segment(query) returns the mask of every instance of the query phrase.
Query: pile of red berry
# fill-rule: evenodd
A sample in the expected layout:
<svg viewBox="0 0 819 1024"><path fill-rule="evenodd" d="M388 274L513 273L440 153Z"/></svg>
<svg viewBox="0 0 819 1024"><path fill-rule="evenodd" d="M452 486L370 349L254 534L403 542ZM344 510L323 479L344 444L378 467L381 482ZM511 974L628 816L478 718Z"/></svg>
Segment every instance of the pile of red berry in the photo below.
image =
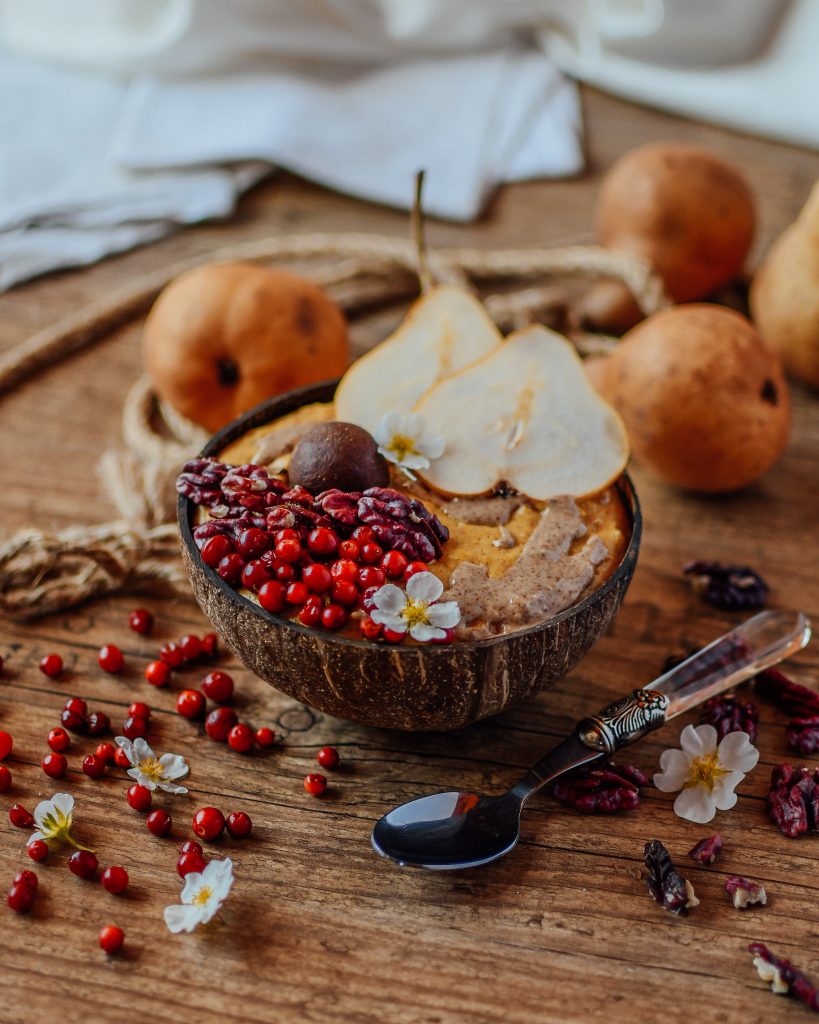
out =
<svg viewBox="0 0 819 1024"><path fill-rule="evenodd" d="M27 913L33 905L39 881L37 874L30 870L23 870L16 875L10 888L7 901L10 908L18 913Z"/></svg>

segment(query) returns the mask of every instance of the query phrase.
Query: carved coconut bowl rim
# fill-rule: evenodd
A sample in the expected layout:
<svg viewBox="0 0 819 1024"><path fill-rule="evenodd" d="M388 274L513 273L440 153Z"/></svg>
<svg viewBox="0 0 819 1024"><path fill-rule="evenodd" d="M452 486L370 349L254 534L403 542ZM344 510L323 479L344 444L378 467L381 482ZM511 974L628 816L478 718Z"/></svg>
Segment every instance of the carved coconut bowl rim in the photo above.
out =
<svg viewBox="0 0 819 1024"><path fill-rule="evenodd" d="M615 484L631 518L631 535L625 552L618 566L607 580L584 597L555 616L513 632L476 640L457 641L457 646L472 649L489 648L516 638L533 635L577 615L590 605L602 601L625 577L629 578L633 572L639 549L642 530L642 515L638 497L631 478L625 471ZM295 621L271 613L238 592L203 561L193 538L193 520L197 506L191 499L180 494L177 505L178 520L182 541L189 553L193 566L232 601L273 626L309 636L314 639L318 634L324 642L345 647L372 649L375 645L372 641L331 633L320 633ZM201 458L217 456L224 448L251 430L286 415L307 404L332 401L339 379L332 379L289 391L264 401L227 424L209 440L200 453ZM396 656L418 656L419 650L433 655L442 650L441 645L390 645L390 652Z"/></svg>

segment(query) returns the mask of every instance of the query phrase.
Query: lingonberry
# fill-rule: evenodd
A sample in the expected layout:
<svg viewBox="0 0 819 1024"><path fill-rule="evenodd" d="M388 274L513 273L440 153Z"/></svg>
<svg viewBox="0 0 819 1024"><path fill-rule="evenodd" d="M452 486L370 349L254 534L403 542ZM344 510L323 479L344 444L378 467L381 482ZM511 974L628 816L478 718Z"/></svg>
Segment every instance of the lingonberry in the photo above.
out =
<svg viewBox="0 0 819 1024"><path fill-rule="evenodd" d="M444 636L432 638L429 642L436 645L449 644L452 640L455 632L453 628L443 627Z"/></svg>
<svg viewBox="0 0 819 1024"><path fill-rule="evenodd" d="M360 607L367 612L370 612L375 609L374 598L380 587L376 586L370 586L363 591L360 600Z"/></svg>
<svg viewBox="0 0 819 1024"><path fill-rule="evenodd" d="M389 643L394 644L399 644L403 642L407 634L404 632L395 631L384 627L382 633L383 638Z"/></svg>
<svg viewBox="0 0 819 1024"><path fill-rule="evenodd" d="M106 672L110 674L115 674L120 673L124 665L124 657L122 652L116 645L106 644L100 648L98 655L98 662L101 668Z"/></svg>
<svg viewBox="0 0 819 1024"><path fill-rule="evenodd" d="M114 754L114 762L119 768L130 769L131 764L126 752L123 748L117 747Z"/></svg>
<svg viewBox="0 0 819 1024"><path fill-rule="evenodd" d="M319 773L309 773L304 780L304 790L314 796L320 796L325 790L327 785L327 781L325 776Z"/></svg>
<svg viewBox="0 0 819 1024"><path fill-rule="evenodd" d="M118 894L124 891L128 884L129 880L128 872L122 866L110 866L105 869L101 876L101 884L109 893Z"/></svg>
<svg viewBox="0 0 819 1024"><path fill-rule="evenodd" d="M178 668L184 663L185 658L184 653L178 644L171 641L162 645L159 652L159 660L171 669ZM146 669L146 677L150 683L154 681L148 677ZM154 685L164 685L160 683L154 683Z"/></svg>
<svg viewBox="0 0 819 1024"><path fill-rule="evenodd" d="M154 618L151 612L144 608L140 608L132 611L129 616L128 621L129 627L135 632L139 634L146 635L151 632L154 624Z"/></svg>
<svg viewBox="0 0 819 1024"><path fill-rule="evenodd" d="M100 778L105 772L106 763L104 759L99 757L95 754L88 754L82 761L82 771L91 778Z"/></svg>
<svg viewBox="0 0 819 1024"><path fill-rule="evenodd" d="M313 593L320 594L324 593L330 589L333 581L330 571L325 565L318 563L314 563L304 568L302 575L302 579L308 590Z"/></svg>
<svg viewBox="0 0 819 1024"><path fill-rule="evenodd" d="M389 579L396 579L402 576L409 563L407 557L401 552L397 550L391 550L384 555L381 561L381 567L384 571Z"/></svg>
<svg viewBox="0 0 819 1024"><path fill-rule="evenodd" d="M333 602L342 605L347 608L352 607L357 603L359 596L359 590L355 583L345 580L336 580L332 586L330 595Z"/></svg>
<svg viewBox="0 0 819 1024"><path fill-rule="evenodd" d="M29 886L23 885L14 885L10 888L7 899L8 906L17 913L25 913L29 911L33 905L35 896L35 890Z"/></svg>
<svg viewBox="0 0 819 1024"><path fill-rule="evenodd" d="M66 708L61 712L60 721L65 728L75 733L85 733L87 730L87 717L79 714Z"/></svg>
<svg viewBox="0 0 819 1024"><path fill-rule="evenodd" d="M11 734L5 731L0 731L0 761L4 760L11 752L13 748L13 738Z"/></svg>
<svg viewBox="0 0 819 1024"><path fill-rule="evenodd" d="M238 719L236 713L233 709L226 707L220 707L210 712L205 719L205 730L210 739L220 742L225 742L231 729L237 724Z"/></svg>
<svg viewBox="0 0 819 1024"><path fill-rule="evenodd" d="M179 850L180 855L190 852L195 852L201 856L203 851L202 847L196 840L187 840L180 845Z"/></svg>
<svg viewBox="0 0 819 1024"><path fill-rule="evenodd" d="M180 692L177 698L176 705L177 713L186 718L191 719L195 719L201 717L204 712L206 704L205 696L197 690L193 689L187 689Z"/></svg>
<svg viewBox="0 0 819 1024"><path fill-rule="evenodd" d="M246 812L240 811L234 811L227 816L226 823L226 827L228 832L233 838L240 839L246 838L250 833L252 829L252 822L250 817Z"/></svg>
<svg viewBox="0 0 819 1024"><path fill-rule="evenodd" d="M96 756L102 760L105 765L115 763L116 750L110 742L104 742L99 744L94 752Z"/></svg>
<svg viewBox="0 0 819 1024"><path fill-rule="evenodd" d="M213 807L205 807L196 812L193 818L192 827L194 832L197 837L206 841L213 841L221 835L225 826L225 818L221 811Z"/></svg>
<svg viewBox="0 0 819 1024"><path fill-rule="evenodd" d="M54 678L60 675L63 669L63 661L60 655L53 653L45 656L40 660L39 665L40 671L49 677Z"/></svg>
<svg viewBox="0 0 819 1024"><path fill-rule="evenodd" d="M134 717L141 718L147 721L151 719L151 708L145 702L132 702L128 708L127 713L129 717Z"/></svg>
<svg viewBox="0 0 819 1024"><path fill-rule="evenodd" d="M151 684L157 687L164 687L169 683L171 676L171 668L165 660L151 661L146 667L145 672L145 679Z"/></svg>
<svg viewBox="0 0 819 1024"><path fill-rule="evenodd" d="M67 760L62 753L53 752L46 755L41 762L41 766L44 773L50 777L56 779L62 778L65 774L67 770Z"/></svg>
<svg viewBox="0 0 819 1024"><path fill-rule="evenodd" d="M269 535L261 529L255 527L251 527L240 534L236 544L238 552L244 559L255 559L272 546L273 542Z"/></svg>
<svg viewBox="0 0 819 1024"><path fill-rule="evenodd" d="M209 699L221 704L227 702L233 696L234 688L234 682L232 677L227 673L220 671L214 671L207 674L202 680L200 684L202 691Z"/></svg>
<svg viewBox="0 0 819 1024"><path fill-rule="evenodd" d="M177 871L180 877L185 877L189 874L195 872L201 873L206 868L206 863L201 853L202 852L192 851L181 853L177 861Z"/></svg>
<svg viewBox="0 0 819 1024"><path fill-rule="evenodd" d="M35 891L38 889L39 879L37 875L33 870L24 869L17 873L13 880L13 885L24 885Z"/></svg>
<svg viewBox="0 0 819 1024"><path fill-rule="evenodd" d="M376 534L370 526L362 525L355 528L352 533L352 538L357 541L362 545L366 543L370 543L376 541Z"/></svg>
<svg viewBox="0 0 819 1024"><path fill-rule="evenodd" d="M49 852L49 847L45 841L38 839L29 843L27 847L27 853L30 858L36 862L42 862L47 859Z"/></svg>
<svg viewBox="0 0 819 1024"><path fill-rule="evenodd" d="M268 571L264 564L259 560L254 560L249 562L244 566L241 577L241 582L242 586L251 591L256 592L267 582L271 579Z"/></svg>
<svg viewBox="0 0 819 1024"><path fill-rule="evenodd" d="M203 635L201 639L202 645L202 651L203 655L212 658L217 654L218 646L218 635L214 632L210 632Z"/></svg>
<svg viewBox="0 0 819 1024"><path fill-rule="evenodd" d="M366 543L361 547L360 560L367 565L373 565L381 561L384 553L380 545L373 543Z"/></svg>
<svg viewBox="0 0 819 1024"><path fill-rule="evenodd" d="M110 731L110 718L106 713L98 711L90 713L87 717L86 722L86 730L89 736L96 737L102 735Z"/></svg>
<svg viewBox="0 0 819 1024"><path fill-rule="evenodd" d="M130 716L124 720L122 728L122 734L129 739L133 740L137 738L144 737L148 728L148 724L145 718Z"/></svg>
<svg viewBox="0 0 819 1024"><path fill-rule="evenodd" d="M350 559L338 559L331 564L330 569L331 574L334 580L338 581L343 580L356 583L358 579L359 567L356 562Z"/></svg>
<svg viewBox="0 0 819 1024"><path fill-rule="evenodd" d="M325 527L318 527L309 533L307 540L309 550L315 554L325 557L331 555L336 551L339 541L337 535L331 530Z"/></svg>
<svg viewBox="0 0 819 1024"><path fill-rule="evenodd" d="M122 928L115 925L106 925L99 931L99 944L103 951L108 955L115 955L123 948L125 934Z"/></svg>
<svg viewBox="0 0 819 1024"><path fill-rule="evenodd" d="M68 863L69 869L77 876L86 880L93 879L96 875L98 867L98 859L95 854L87 850L76 850L69 858Z"/></svg>
<svg viewBox="0 0 819 1024"><path fill-rule="evenodd" d="M232 750L241 753L245 753L251 750L255 741L254 731L247 725L243 723L239 723L232 728L228 735L228 744Z"/></svg>
<svg viewBox="0 0 819 1024"><path fill-rule="evenodd" d="M261 727L256 731L255 738L256 744L261 748L270 748L276 743L276 736L274 730L268 727Z"/></svg>
<svg viewBox="0 0 819 1024"><path fill-rule="evenodd" d="M4 765L0 765L0 792L6 792L12 786L12 776L10 770Z"/></svg>
<svg viewBox="0 0 819 1024"><path fill-rule="evenodd" d="M300 582L293 582L287 588L285 598L288 603L294 605L303 605L308 596L308 592L304 583Z"/></svg>
<svg viewBox="0 0 819 1024"><path fill-rule="evenodd" d="M300 542L297 538L286 537L277 541L275 547L275 555L281 562L288 563L294 563L298 561L301 556L303 550Z"/></svg>
<svg viewBox="0 0 819 1024"><path fill-rule="evenodd" d="M357 561L360 556L360 545L354 540L348 539L340 542L338 548L338 554L341 559Z"/></svg>
<svg viewBox="0 0 819 1024"><path fill-rule="evenodd" d="M140 812L144 812L148 810L152 803L152 792L147 788L138 784L134 784L127 790L126 797L127 801L132 808Z"/></svg>
<svg viewBox="0 0 819 1024"><path fill-rule="evenodd" d="M324 628L330 630L336 630L341 628L346 622L348 615L347 610L340 604L333 603L326 606L321 613L321 623Z"/></svg>
<svg viewBox="0 0 819 1024"><path fill-rule="evenodd" d="M9 810L9 817L12 824L20 828L30 828L35 824L35 820L32 814L19 803L15 803Z"/></svg>
<svg viewBox="0 0 819 1024"><path fill-rule="evenodd" d="M359 631L364 638L370 640L375 640L381 635L383 626L376 622L369 616L364 616L359 622Z"/></svg>
<svg viewBox="0 0 819 1024"><path fill-rule="evenodd" d="M317 752L316 759L319 765L323 768L331 770L337 767L340 762L340 757L338 751L333 746L324 746Z"/></svg>
<svg viewBox="0 0 819 1024"><path fill-rule="evenodd" d="M283 541L295 541L300 543L300 537L298 532L291 528L284 528L276 532L274 536L274 540L276 544Z"/></svg>
<svg viewBox="0 0 819 1024"><path fill-rule="evenodd" d="M152 834L158 837L162 837L168 834L172 826L172 820L170 815L165 810L157 809L148 814L146 821L147 827Z"/></svg>
<svg viewBox="0 0 819 1024"><path fill-rule="evenodd" d="M76 697L67 699L64 705L64 709L74 713L80 716L84 719L87 717L88 711L86 700Z"/></svg>
<svg viewBox="0 0 819 1024"><path fill-rule="evenodd" d="M419 572L424 572L429 571L429 567L423 561L414 561L408 563L403 572L403 582L406 583L412 575L414 575Z"/></svg>
<svg viewBox="0 0 819 1024"><path fill-rule="evenodd" d="M235 584L240 579L244 564L243 560L239 555L234 553L226 556L219 561L217 568L218 575L224 580L231 584Z"/></svg>
<svg viewBox="0 0 819 1024"><path fill-rule="evenodd" d="M296 570L294 565L284 562L277 562L274 568L274 573L278 581L284 584L288 584L296 579Z"/></svg>
<svg viewBox="0 0 819 1024"><path fill-rule="evenodd" d="M298 615L298 619L300 623L310 628L317 626L321 618L323 606L323 602L321 597L317 595L310 595L306 599Z"/></svg>
<svg viewBox="0 0 819 1024"><path fill-rule="evenodd" d="M386 577L383 570L373 565L366 565L359 569L358 576L359 586L364 590L373 587L381 587L385 582Z"/></svg>
<svg viewBox="0 0 819 1024"><path fill-rule="evenodd" d="M216 568L223 559L234 552L234 546L230 538L223 535L218 535L208 539L203 546L200 553L205 564L212 568Z"/></svg>
<svg viewBox="0 0 819 1024"><path fill-rule="evenodd" d="M285 586L280 580L270 580L262 585L257 592L257 596L259 603L263 609L274 614L279 612L285 607Z"/></svg>
<svg viewBox="0 0 819 1024"><path fill-rule="evenodd" d="M51 730L48 734L48 744L52 751L56 751L58 755L69 749L71 745L71 736L63 729L58 727Z"/></svg>
<svg viewBox="0 0 819 1024"><path fill-rule="evenodd" d="M191 661L200 656L202 652L202 641L197 635L187 634L182 637L179 642L179 648L182 652L184 661Z"/></svg>

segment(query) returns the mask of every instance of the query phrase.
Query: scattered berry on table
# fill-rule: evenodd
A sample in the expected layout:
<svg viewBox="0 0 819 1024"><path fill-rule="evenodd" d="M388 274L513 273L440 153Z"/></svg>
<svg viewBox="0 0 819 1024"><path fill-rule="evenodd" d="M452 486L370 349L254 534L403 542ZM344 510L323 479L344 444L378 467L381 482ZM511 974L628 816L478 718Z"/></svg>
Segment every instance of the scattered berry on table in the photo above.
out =
<svg viewBox="0 0 819 1024"><path fill-rule="evenodd" d="M327 783L326 777L319 773L309 773L304 780L304 790L314 796L319 796L323 794L326 789Z"/></svg>
<svg viewBox="0 0 819 1024"><path fill-rule="evenodd" d="M38 839L28 844L27 849L27 853L30 858L36 862L42 862L47 859L49 852L49 848L46 842Z"/></svg>
<svg viewBox="0 0 819 1024"><path fill-rule="evenodd" d="M206 863L201 853L194 850L181 853L177 861L177 871L180 877L184 877L189 874L195 872L201 873L204 870Z"/></svg>
<svg viewBox="0 0 819 1024"><path fill-rule="evenodd" d="M14 742L11 734L5 731L0 731L0 761L4 760L12 751Z"/></svg>
<svg viewBox="0 0 819 1024"><path fill-rule="evenodd" d="M225 818L221 811L213 807L204 807L195 813L192 823L193 831L197 837L206 841L213 841L221 835L225 827Z"/></svg>
<svg viewBox="0 0 819 1024"><path fill-rule="evenodd" d="M107 955L115 955L123 948L125 934L122 928L115 925L106 925L99 931L99 945Z"/></svg>
<svg viewBox="0 0 819 1024"><path fill-rule="evenodd" d="M52 752L43 757L41 764L43 772L50 777L56 779L62 778L66 773L68 765L65 757L62 753Z"/></svg>
<svg viewBox="0 0 819 1024"><path fill-rule="evenodd" d="M323 768L331 770L337 767L340 762L340 757L338 751L333 746L324 746L318 752L316 758L319 765Z"/></svg>
<svg viewBox="0 0 819 1024"><path fill-rule="evenodd" d="M221 704L230 700L234 692L234 680L229 674L222 671L214 671L207 674L200 683L201 688L205 696L217 703Z"/></svg>
<svg viewBox="0 0 819 1024"><path fill-rule="evenodd" d="M157 809L148 814L146 819L146 823L149 830L152 834L158 837L162 837L168 834L172 826L172 820L170 815L165 810Z"/></svg>
<svg viewBox="0 0 819 1024"><path fill-rule="evenodd" d="M98 745L94 752L95 756L101 759L105 765L111 764L115 763L116 750L110 742L103 742Z"/></svg>
<svg viewBox="0 0 819 1024"><path fill-rule="evenodd" d="M35 823L33 815L19 803L15 803L9 810L9 818L12 824L20 828L31 828Z"/></svg>
<svg viewBox="0 0 819 1024"><path fill-rule="evenodd" d="M75 697L73 698L68 698L64 705L64 709L85 719L87 718L88 712L87 702L81 698Z"/></svg>
<svg viewBox="0 0 819 1024"><path fill-rule="evenodd" d="M52 653L45 656L40 660L39 665L40 670L47 676L53 678L58 677L63 670L63 661L60 655Z"/></svg>
<svg viewBox="0 0 819 1024"><path fill-rule="evenodd" d="M194 689L187 689L180 692L176 701L176 711L183 717L190 719L197 719L203 715L206 707L206 700L203 694Z"/></svg>
<svg viewBox="0 0 819 1024"><path fill-rule="evenodd" d="M128 716L141 718L147 721L151 718L151 709L146 703L140 702L132 702L128 708Z"/></svg>
<svg viewBox="0 0 819 1024"><path fill-rule="evenodd" d="M109 893L118 894L124 891L128 884L129 880L128 872L122 866L110 866L105 869L101 876L101 884Z"/></svg>
<svg viewBox="0 0 819 1024"><path fill-rule="evenodd" d="M99 778L105 773L106 762L103 758L99 757L95 754L89 754L82 760L82 769L85 774L91 778Z"/></svg>
<svg viewBox="0 0 819 1024"><path fill-rule="evenodd" d="M201 844L194 840L187 840L180 845L179 849L179 853L182 854L190 852L197 852L201 857L203 850Z"/></svg>
<svg viewBox="0 0 819 1024"><path fill-rule="evenodd" d="M39 879L37 874L33 871L25 869L17 873L13 881L12 885L24 885L32 889L32 891L36 891L39 884Z"/></svg>
<svg viewBox="0 0 819 1024"><path fill-rule="evenodd" d="M250 751L254 745L255 737L253 730L247 725L242 722L233 726L228 735L227 741L231 749L239 753L246 753Z"/></svg>
<svg viewBox="0 0 819 1024"><path fill-rule="evenodd" d="M120 648L115 645L107 644L101 647L98 654L98 662L101 668L106 672L110 674L116 674L120 672L124 666L124 656Z"/></svg>
<svg viewBox="0 0 819 1024"><path fill-rule="evenodd" d="M148 723L146 719L134 716L129 716L124 722L122 728L122 735L131 740L144 737L148 729Z"/></svg>
<svg viewBox="0 0 819 1024"><path fill-rule="evenodd" d="M124 749L120 747L117 747L114 754L114 762L119 768L129 769L131 765L130 761Z"/></svg>
<svg viewBox="0 0 819 1024"><path fill-rule="evenodd" d="M98 711L94 711L87 716L86 723L86 730L88 735L94 737L100 736L110 732L110 718L106 713Z"/></svg>
<svg viewBox="0 0 819 1024"><path fill-rule="evenodd" d="M140 608L132 611L129 616L128 621L129 627L138 634L147 635L151 633L154 623L154 618L151 612L144 608Z"/></svg>
<svg viewBox="0 0 819 1024"><path fill-rule="evenodd" d="M179 646L185 661L191 661L198 657L202 652L202 643L199 637L191 634L187 634L180 639Z"/></svg>
<svg viewBox="0 0 819 1024"><path fill-rule="evenodd" d="M12 776L10 770L4 765L0 765L0 792L6 792L12 786Z"/></svg>
<svg viewBox="0 0 819 1024"><path fill-rule="evenodd" d="M273 746L276 741L276 735L273 729L266 727L261 727L256 731L255 738L256 744L261 748L268 748Z"/></svg>
<svg viewBox="0 0 819 1024"><path fill-rule="evenodd" d="M126 797L128 804L135 810L142 812L148 811L152 803L152 794L150 790L140 784L134 784L127 790Z"/></svg>
<svg viewBox="0 0 819 1024"><path fill-rule="evenodd" d="M220 707L210 712L205 719L205 730L210 739L220 742L226 742L231 729L237 724L238 720L236 713L232 708Z"/></svg>
<svg viewBox="0 0 819 1024"><path fill-rule="evenodd" d="M202 638L202 653L207 656L213 658L217 654L218 648L218 635L214 632L206 633Z"/></svg>
<svg viewBox="0 0 819 1024"><path fill-rule="evenodd" d="M96 875L98 868L98 859L95 854L87 850L77 850L69 856L68 865L72 873L81 878L87 880L93 879Z"/></svg>
<svg viewBox="0 0 819 1024"><path fill-rule="evenodd" d="M250 817L246 812L240 811L234 811L227 816L226 823L226 827L228 832L233 838L240 839L246 838L250 833L252 829L252 822Z"/></svg>
<svg viewBox="0 0 819 1024"><path fill-rule="evenodd" d="M165 660L157 660L149 663L145 669L145 677L148 683L157 687L164 687L170 682L171 676L171 667L167 664Z"/></svg>
<svg viewBox="0 0 819 1024"><path fill-rule="evenodd" d="M175 642L167 642L160 647L159 658L167 667L172 669L181 667L185 660L184 652ZM165 685L161 683L154 683L154 685Z"/></svg>
<svg viewBox="0 0 819 1024"><path fill-rule="evenodd" d="M29 911L34 904L35 890L28 886L20 884L21 885L14 885L10 888L7 899L8 905L11 909L18 913L25 913Z"/></svg>
<svg viewBox="0 0 819 1024"><path fill-rule="evenodd" d="M60 720L63 727L75 733L85 733L87 730L87 717L65 707L60 714Z"/></svg>

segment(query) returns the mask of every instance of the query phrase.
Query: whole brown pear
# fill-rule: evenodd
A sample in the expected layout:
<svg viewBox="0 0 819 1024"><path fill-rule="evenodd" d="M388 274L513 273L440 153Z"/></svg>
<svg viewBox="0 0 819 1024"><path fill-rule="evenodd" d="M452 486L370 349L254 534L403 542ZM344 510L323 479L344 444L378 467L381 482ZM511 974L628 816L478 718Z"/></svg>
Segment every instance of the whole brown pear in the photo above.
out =
<svg viewBox="0 0 819 1024"><path fill-rule="evenodd" d="M594 369L593 383L618 411L625 422L634 455L660 478L677 486L699 492L729 492L744 487L765 473L781 455L790 434L790 400L780 362L745 317L727 308L709 304L675 306L651 316L625 335L617 349Z"/></svg>

